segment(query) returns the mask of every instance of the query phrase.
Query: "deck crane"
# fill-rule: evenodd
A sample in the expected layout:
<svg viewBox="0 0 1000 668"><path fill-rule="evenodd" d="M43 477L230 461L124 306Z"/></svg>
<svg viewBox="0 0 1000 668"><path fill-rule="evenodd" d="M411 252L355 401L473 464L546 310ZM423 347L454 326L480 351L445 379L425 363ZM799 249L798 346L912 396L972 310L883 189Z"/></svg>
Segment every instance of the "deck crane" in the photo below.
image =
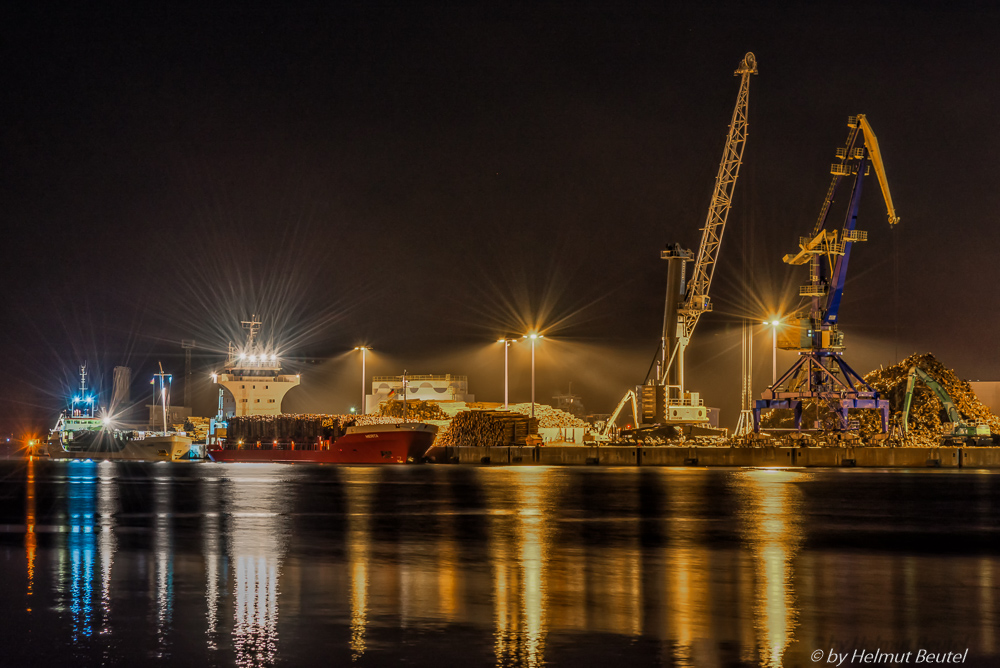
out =
<svg viewBox="0 0 1000 668"><path fill-rule="evenodd" d="M784 255L783 261L790 265L810 265L810 282L800 288L800 295L807 300L794 316L798 326L786 328L779 341L779 348L799 351L799 358L754 404L754 429L759 433L761 412L770 409L792 409L795 420L795 430L802 431L803 400L818 406L817 418L810 428L816 430L842 432L849 430L849 410L854 409L878 410L881 415L882 434L888 431L888 403L843 360L843 333L839 331L839 312L853 243L867 240L867 232L855 229L864 176L873 168L880 184L890 228L898 223L876 137L866 117L860 114L848 118L849 133L845 146L835 153L839 161L831 166L832 179L811 236L800 238L798 253ZM842 230L826 230L827 220L838 189L845 177L855 177Z"/></svg>
<svg viewBox="0 0 1000 668"><path fill-rule="evenodd" d="M697 393L685 392L684 363L685 351L701 315L712 310L709 293L727 219L747 137L747 117L750 76L758 73L754 54L747 52L734 74L740 77L740 86L714 188L697 257L677 244L670 245L660 255L668 262L666 299L660 348L655 383L640 386L626 394L604 431L608 434L621 410L629 399L640 405L639 420L640 424L707 424L708 411ZM690 281L685 282L687 263L694 260Z"/></svg>

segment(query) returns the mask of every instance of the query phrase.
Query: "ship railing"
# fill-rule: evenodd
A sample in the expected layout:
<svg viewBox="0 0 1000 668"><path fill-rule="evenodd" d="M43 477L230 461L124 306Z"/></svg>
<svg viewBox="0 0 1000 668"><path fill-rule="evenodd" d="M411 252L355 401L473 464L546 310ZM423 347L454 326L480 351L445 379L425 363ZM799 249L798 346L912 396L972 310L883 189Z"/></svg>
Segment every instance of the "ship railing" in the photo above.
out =
<svg viewBox="0 0 1000 668"><path fill-rule="evenodd" d="M462 376L449 374L441 375L408 375L405 376L408 383L418 381L445 381L468 382L468 376ZM375 376L372 378L373 382L401 382L403 377L398 376Z"/></svg>

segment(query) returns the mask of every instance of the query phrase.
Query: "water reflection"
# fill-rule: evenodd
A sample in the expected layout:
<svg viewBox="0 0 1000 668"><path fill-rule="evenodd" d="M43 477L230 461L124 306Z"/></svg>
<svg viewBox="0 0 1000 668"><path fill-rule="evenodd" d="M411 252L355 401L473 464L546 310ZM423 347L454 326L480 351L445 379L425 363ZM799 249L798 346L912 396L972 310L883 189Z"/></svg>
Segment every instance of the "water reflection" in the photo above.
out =
<svg viewBox="0 0 1000 668"><path fill-rule="evenodd" d="M491 516L489 552L492 560L495 628L494 651L497 665L542 666L545 661L545 640L547 629L547 569L552 529L551 523L559 491L553 479L557 475L551 468L513 468L485 473L483 482L487 488L487 501Z"/></svg>
<svg viewBox="0 0 1000 668"><path fill-rule="evenodd" d="M36 519L35 474L35 464L34 457L29 457L26 468L25 505L26 510L25 527L25 543L27 570L27 612L31 614L34 591L34 575L37 544L37 537L35 533Z"/></svg>
<svg viewBox="0 0 1000 668"><path fill-rule="evenodd" d="M797 621L793 580L792 560L801 543L801 529L800 524L802 497L797 483L804 481L808 474L798 471L772 470L746 470L733 476L732 484L742 504L740 512L745 540L749 545L754 557L754 618L758 639L760 666L779 667L783 665L783 657L792 640Z"/></svg>
<svg viewBox="0 0 1000 668"><path fill-rule="evenodd" d="M371 557L370 517L372 501L378 482L378 469L349 467L342 471L342 479L347 507L347 565L350 587L350 642L351 658L356 661L365 653L367 646L366 639L368 615L369 564Z"/></svg>
<svg viewBox="0 0 1000 668"><path fill-rule="evenodd" d="M206 598L206 625L205 632L208 651L218 650L218 636L220 585L220 573L223 559L221 541L222 530L221 521L222 508L220 497L220 480L214 477L203 480L201 488L202 520L202 552L205 560Z"/></svg>
<svg viewBox="0 0 1000 668"><path fill-rule="evenodd" d="M169 645L173 616L174 571L171 520L172 487L170 478L161 476L153 480L154 511L153 544L155 582L156 624L156 633L159 657L165 656Z"/></svg>
<svg viewBox="0 0 1000 668"><path fill-rule="evenodd" d="M21 490L0 476L2 497L24 502L24 544L0 546L0 583L10 583L15 595L0 597L0 611L16 634L28 635L36 665L106 663L119 654L129 664L155 657L180 665L307 665L321 656L331 662L522 666L632 663L681 666L810 665L809 653L831 642L850 643L861 634L909 649L928 640L957 637L970 648L969 665L989 665L997 657L998 558L990 540L997 521L1000 476L907 478L907 474L748 470L742 471L454 467L375 468L369 467L193 466L189 468L28 461L19 471ZM927 480L946 487L958 502L923 501ZM890 493L902 479L919 482L903 502ZM1 527L20 526L19 507Z"/></svg>
<svg viewBox="0 0 1000 668"><path fill-rule="evenodd" d="M101 581L101 623L100 634L105 635L111 634L111 575L117 544L114 531L115 523L115 515L119 509L118 487L115 476L115 465L111 462L105 461L98 465L98 506L99 524L98 549L100 557Z"/></svg>
<svg viewBox="0 0 1000 668"><path fill-rule="evenodd" d="M266 666L274 663L278 644L278 579L285 546L288 521L284 515L290 494L288 481L278 476L287 470L280 466L268 466L265 471L274 477L264 477L257 466L231 467L225 479L230 519L228 539L229 554L235 570L234 595L235 600L234 621L232 633L237 666Z"/></svg>
<svg viewBox="0 0 1000 668"><path fill-rule="evenodd" d="M660 479L666 497L664 531L667 541L661 563L665 571L665 588L663 601L666 624L665 635L668 640L670 659L678 666L708 665L717 663L713 654L714 644L706 644L704 640L712 637L711 616L711 596L709 591L712 557L707 545L704 514L707 501L706 478L697 471L671 471Z"/></svg>
<svg viewBox="0 0 1000 668"><path fill-rule="evenodd" d="M87 461L77 463L69 469L67 493L67 528L66 551L69 569L67 584L70 598L71 632L74 642L93 635L92 617L94 566L97 543L94 531L97 489L97 464ZM63 581L66 575L65 565L60 564L59 580Z"/></svg>

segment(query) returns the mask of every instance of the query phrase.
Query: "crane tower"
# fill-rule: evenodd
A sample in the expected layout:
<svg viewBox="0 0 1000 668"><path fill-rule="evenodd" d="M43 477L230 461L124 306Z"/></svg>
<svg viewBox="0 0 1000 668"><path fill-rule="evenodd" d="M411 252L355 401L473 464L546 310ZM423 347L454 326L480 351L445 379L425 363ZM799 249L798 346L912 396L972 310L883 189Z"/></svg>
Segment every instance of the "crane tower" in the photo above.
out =
<svg viewBox="0 0 1000 668"><path fill-rule="evenodd" d="M668 263L666 295L660 358L658 365L656 385L642 387L643 414L650 422L671 423L689 423L708 422L707 410L697 393L686 392L685 383L685 352L702 314L713 310L709 294L747 138L748 124L747 119L750 76L758 72L754 53L747 53L735 72L741 78L740 86L702 235L697 257L676 243L660 253ZM691 278L685 283L687 264L692 261Z"/></svg>
<svg viewBox="0 0 1000 668"><path fill-rule="evenodd" d="M708 423L708 411L697 393L685 391L684 364L685 351L701 315L712 310L709 294L747 138L747 118L750 76L758 73L754 54L747 52L734 74L740 77L740 86L705 223L697 256L677 244L669 245L661 254L661 258L667 260L667 287L661 340L655 380L627 392L606 423L604 435L609 434L625 405L631 402L634 417L637 423L645 425L659 424L674 425ZM693 261L690 280L686 281L687 265Z"/></svg>

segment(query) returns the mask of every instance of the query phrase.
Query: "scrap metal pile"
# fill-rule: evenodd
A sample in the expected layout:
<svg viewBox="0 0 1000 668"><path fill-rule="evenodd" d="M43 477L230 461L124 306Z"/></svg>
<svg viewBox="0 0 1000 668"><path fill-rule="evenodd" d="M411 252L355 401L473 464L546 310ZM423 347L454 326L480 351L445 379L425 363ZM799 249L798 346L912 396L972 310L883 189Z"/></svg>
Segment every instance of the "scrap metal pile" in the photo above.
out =
<svg viewBox="0 0 1000 668"><path fill-rule="evenodd" d="M448 429L439 435L434 445L443 446L478 446L483 447L524 446L529 435L537 434L538 420L519 413L487 410L465 411L456 415Z"/></svg>
<svg viewBox="0 0 1000 668"><path fill-rule="evenodd" d="M909 370L917 365L944 387L966 420L988 424L993 433L1000 433L1000 420L978 399L968 382L960 379L953 370L946 367L931 354L913 354L896 365L870 372L863 378L875 389L890 402L891 423L900 419L906 391ZM919 382L915 385L908 422L909 426L908 443L914 445L937 445L945 428L942 404L931 389ZM874 435L880 431L876 415L861 415L861 437Z"/></svg>
<svg viewBox="0 0 1000 668"><path fill-rule="evenodd" d="M978 398L967 381L963 380L929 353L911 355L900 363L873 371L864 376L864 380L884 399L889 400L891 432L890 437L895 443L902 440L898 427L901 423L909 371L915 366L921 368L942 386L951 397L960 413L970 422L988 424L993 433L1000 433L1000 420ZM932 390L918 381L915 386L908 420L909 432L905 440L909 446L938 446L946 427L947 417L939 400ZM875 411L854 411L849 418L857 421L857 437L868 444L881 435L880 417ZM793 425L790 411L772 411L762 416L762 430L781 428L790 429ZM810 424L825 413L817 411L817 406L803 403L803 424Z"/></svg>

